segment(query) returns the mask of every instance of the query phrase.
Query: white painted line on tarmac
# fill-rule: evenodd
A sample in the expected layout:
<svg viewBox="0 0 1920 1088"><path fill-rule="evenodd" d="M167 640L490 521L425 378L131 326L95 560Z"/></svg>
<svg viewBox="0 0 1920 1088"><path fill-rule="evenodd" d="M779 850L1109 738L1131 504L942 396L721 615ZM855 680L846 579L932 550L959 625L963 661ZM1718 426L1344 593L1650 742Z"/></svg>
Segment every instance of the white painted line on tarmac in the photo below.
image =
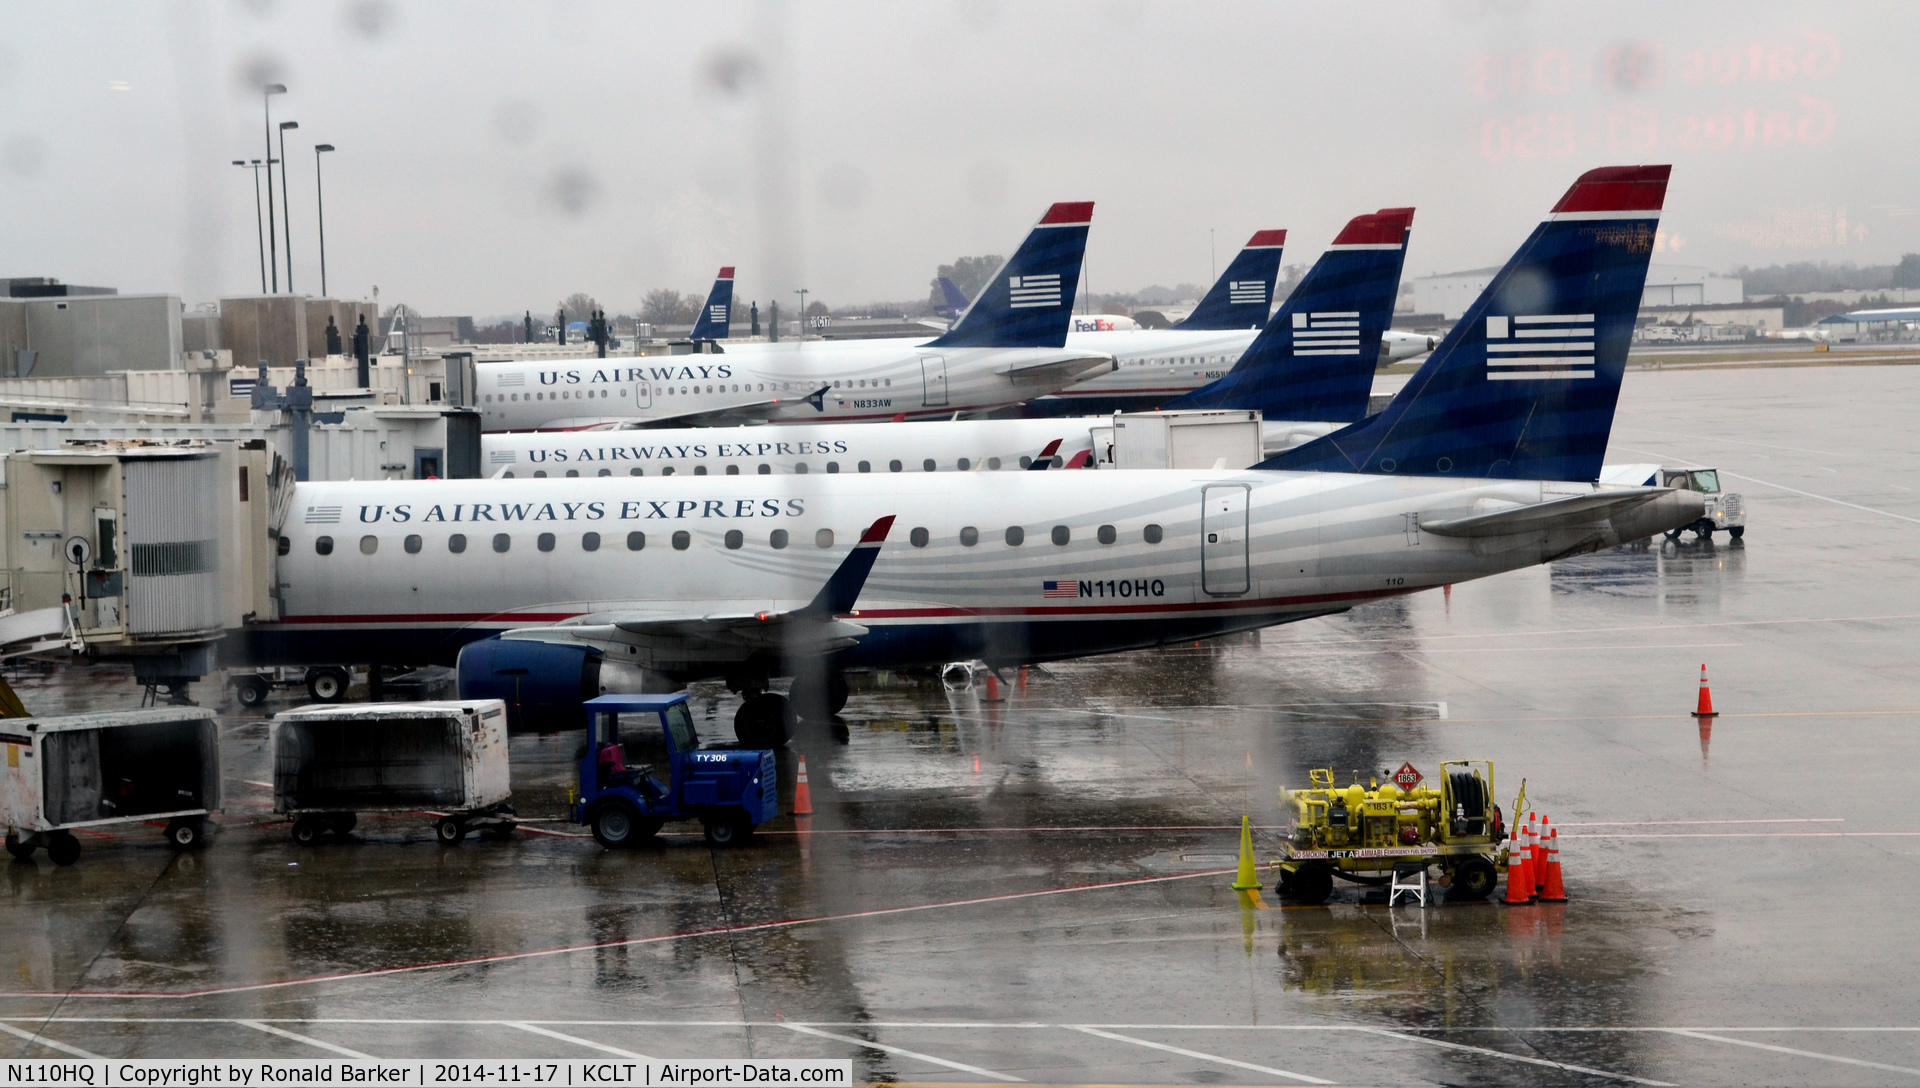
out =
<svg viewBox="0 0 1920 1088"><path fill-rule="evenodd" d="M1098 1037L1176 1054L1211 1063L1243 1069L1281 1078L1313 1084L1328 1085L1335 1082L1302 1074L1169 1045L1080 1025L1065 1025L1073 1030Z"/></svg>
<svg viewBox="0 0 1920 1088"><path fill-rule="evenodd" d="M1672 1084L1560 1061L1531 1057L1412 1034L1371 1027L1356 1027L1351 1030L1402 1040L1417 1042L1441 1048L1459 1050L1507 1060L1580 1073L1661 1088L1678 1088Z"/></svg>
<svg viewBox="0 0 1920 1088"><path fill-rule="evenodd" d="M263 1022L251 1020L234 1020L233 1023L268 1034L280 1037L339 1054L346 1057L373 1060L373 1056L330 1043L308 1036L289 1031Z"/></svg>
<svg viewBox="0 0 1920 1088"><path fill-rule="evenodd" d="M1899 1066L1745 1040L1724 1037L1693 1030L1675 1028L1663 1029L1666 1033L1784 1054L1888 1071L1920 1076L1920 1069Z"/></svg>
<svg viewBox="0 0 1920 1088"><path fill-rule="evenodd" d="M45 1038L34 1032L29 1032L0 1021L0 1032L4 1032L30 1042L77 1058L99 1060L100 1056L60 1042Z"/></svg>
<svg viewBox="0 0 1920 1088"><path fill-rule="evenodd" d="M780 1026L794 1032L838 1041L867 1049L877 1050L960 1071L988 1077L1004 1082L1025 1083L1023 1079L986 1069L852 1036L835 1034L804 1025L783 1022Z"/></svg>
<svg viewBox="0 0 1920 1088"><path fill-rule="evenodd" d="M518 1021L507 1021L505 1025L523 1031L618 1056L646 1060L655 1060L648 1056L544 1028L531 1023Z"/></svg>

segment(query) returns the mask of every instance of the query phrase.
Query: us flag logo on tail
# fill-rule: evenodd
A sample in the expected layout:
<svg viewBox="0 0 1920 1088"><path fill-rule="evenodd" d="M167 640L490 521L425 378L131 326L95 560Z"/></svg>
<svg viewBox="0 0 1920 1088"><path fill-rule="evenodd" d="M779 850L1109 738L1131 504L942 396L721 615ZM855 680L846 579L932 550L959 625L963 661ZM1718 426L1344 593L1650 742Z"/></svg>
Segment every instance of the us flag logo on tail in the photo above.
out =
<svg viewBox="0 0 1920 1088"><path fill-rule="evenodd" d="M1058 598L1077 598L1079 594L1079 582L1075 580L1050 581L1043 581L1043 599Z"/></svg>
<svg viewBox="0 0 1920 1088"><path fill-rule="evenodd" d="M1061 305L1062 300L1059 274L1046 274L1009 277L1008 282L1011 308L1035 308Z"/></svg>
<svg viewBox="0 0 1920 1088"><path fill-rule="evenodd" d="M1266 285L1264 281L1255 280L1251 281L1229 281L1229 301L1234 304L1260 303L1266 301Z"/></svg>
<svg viewBox="0 0 1920 1088"><path fill-rule="evenodd" d="M728 319L727 316L727 306L718 304L710 306L710 319L716 323L726 323Z"/></svg>
<svg viewBox="0 0 1920 1088"><path fill-rule="evenodd" d="M1358 355L1360 346L1359 315L1357 311L1339 312L1295 312L1292 316L1294 355Z"/></svg>
<svg viewBox="0 0 1920 1088"><path fill-rule="evenodd" d="M1486 317L1487 380L1512 380L1594 379L1594 314L1563 314L1559 315L1495 316Z"/></svg>

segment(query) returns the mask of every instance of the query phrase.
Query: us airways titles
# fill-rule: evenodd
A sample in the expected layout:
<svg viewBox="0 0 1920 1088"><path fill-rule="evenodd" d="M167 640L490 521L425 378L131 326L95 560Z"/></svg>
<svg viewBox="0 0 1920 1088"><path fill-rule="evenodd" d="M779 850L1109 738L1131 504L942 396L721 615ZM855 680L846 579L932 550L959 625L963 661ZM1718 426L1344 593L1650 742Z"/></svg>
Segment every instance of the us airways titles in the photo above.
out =
<svg viewBox="0 0 1920 1088"><path fill-rule="evenodd" d="M730 379L734 375L729 363L704 366L664 366L618 368L593 371L589 377L576 370L536 372L541 385L618 383L648 380L657 381L680 381Z"/></svg>
<svg viewBox="0 0 1920 1088"><path fill-rule="evenodd" d="M534 464L546 461L565 462L707 458L844 454L850 453L849 443L841 440L817 441L734 443L716 443L710 447L706 444L583 448L571 452L560 448L549 450L533 448L527 450L528 460Z"/></svg>
<svg viewBox="0 0 1920 1088"><path fill-rule="evenodd" d="M445 522L449 523L564 522L581 521L713 518L804 517L803 498L767 499L624 501L619 503L585 502L434 504L421 511L416 503L359 506L359 522L367 523Z"/></svg>

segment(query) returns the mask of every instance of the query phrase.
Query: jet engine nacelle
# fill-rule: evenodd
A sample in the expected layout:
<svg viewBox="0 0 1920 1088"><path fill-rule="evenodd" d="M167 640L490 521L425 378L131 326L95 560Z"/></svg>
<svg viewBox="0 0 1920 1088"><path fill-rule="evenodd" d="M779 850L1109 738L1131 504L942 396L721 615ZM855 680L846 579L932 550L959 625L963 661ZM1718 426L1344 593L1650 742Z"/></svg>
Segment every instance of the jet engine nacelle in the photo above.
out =
<svg viewBox="0 0 1920 1088"><path fill-rule="evenodd" d="M585 728L584 701L605 694L665 693L678 690L678 685L638 667L607 659L603 651L587 646L520 639L491 638L466 645L456 661L461 699L499 698L507 704L510 732L551 732Z"/></svg>

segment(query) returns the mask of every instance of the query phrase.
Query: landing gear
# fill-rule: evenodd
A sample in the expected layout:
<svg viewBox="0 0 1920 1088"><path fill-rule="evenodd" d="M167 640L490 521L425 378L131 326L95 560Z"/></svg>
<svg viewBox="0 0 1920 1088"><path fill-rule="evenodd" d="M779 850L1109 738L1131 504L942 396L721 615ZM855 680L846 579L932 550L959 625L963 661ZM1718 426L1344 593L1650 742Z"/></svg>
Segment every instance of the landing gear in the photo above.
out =
<svg viewBox="0 0 1920 1088"><path fill-rule="evenodd" d="M311 668L307 674L307 688L313 701L326 703L339 701L344 698L350 683L350 674L343 668L332 666Z"/></svg>
<svg viewBox="0 0 1920 1088"><path fill-rule="evenodd" d="M801 718L812 721L824 721L839 713L845 706L849 697L849 688L843 675L837 670L815 667L803 670L795 679L789 693L795 714Z"/></svg>
<svg viewBox="0 0 1920 1088"><path fill-rule="evenodd" d="M747 697L736 713L734 727L737 739L747 748L773 748L785 745L791 735L795 719L793 707L788 698L777 693L763 691Z"/></svg>

